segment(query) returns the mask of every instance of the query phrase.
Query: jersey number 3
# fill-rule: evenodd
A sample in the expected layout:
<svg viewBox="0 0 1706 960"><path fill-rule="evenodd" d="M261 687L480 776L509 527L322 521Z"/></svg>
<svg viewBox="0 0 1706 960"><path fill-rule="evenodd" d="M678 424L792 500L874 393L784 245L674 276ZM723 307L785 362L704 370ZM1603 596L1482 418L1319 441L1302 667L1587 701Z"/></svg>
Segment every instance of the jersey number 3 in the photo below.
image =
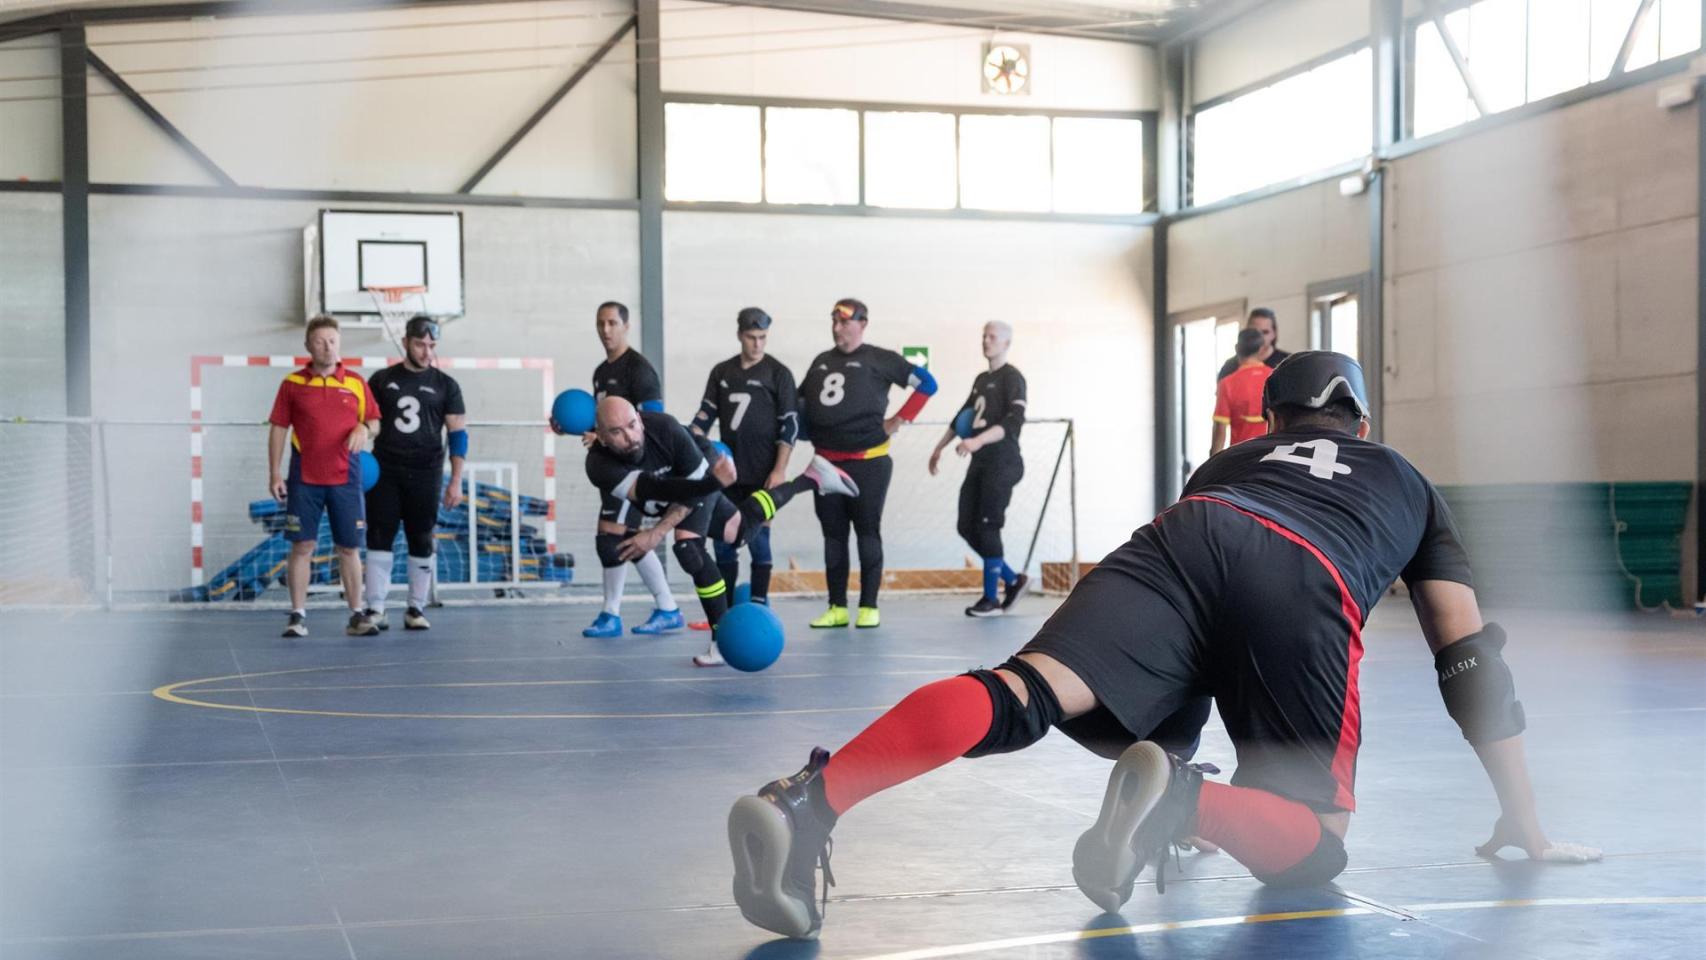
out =
<svg viewBox="0 0 1706 960"><path fill-rule="evenodd" d="M1351 466L1337 462L1338 445L1334 440L1318 439L1310 441L1279 446L1262 458L1262 462L1270 461L1295 464L1308 467L1311 475L1317 478L1330 480L1336 475L1351 474ZM1311 456L1298 455L1301 450L1311 450Z"/></svg>
<svg viewBox="0 0 1706 960"><path fill-rule="evenodd" d="M421 424L419 415L420 407L420 401L414 396L404 396L398 400L398 407L399 415L394 421L394 425L399 432L406 434L411 434L418 430Z"/></svg>

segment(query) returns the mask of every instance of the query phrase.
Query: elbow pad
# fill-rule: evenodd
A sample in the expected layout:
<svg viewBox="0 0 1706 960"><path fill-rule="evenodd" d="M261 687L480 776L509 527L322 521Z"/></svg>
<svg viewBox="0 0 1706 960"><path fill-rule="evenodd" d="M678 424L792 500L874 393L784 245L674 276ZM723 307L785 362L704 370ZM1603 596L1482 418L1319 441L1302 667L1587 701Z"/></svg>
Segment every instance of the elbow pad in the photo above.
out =
<svg viewBox="0 0 1706 960"><path fill-rule="evenodd" d="M661 399L645 400L638 404L638 408L643 411L654 412L664 412L664 405Z"/></svg>
<svg viewBox="0 0 1706 960"><path fill-rule="evenodd" d="M468 434L467 429L448 431L448 448L450 456L466 459L469 448Z"/></svg>
<svg viewBox="0 0 1706 960"><path fill-rule="evenodd" d="M1514 679L1501 653L1506 641L1505 633L1497 624L1489 623L1479 632L1442 648L1435 656L1435 666L1442 698L1449 713L1471 744L1487 743L1521 734L1526 726L1523 709L1515 694Z"/></svg>
<svg viewBox="0 0 1706 960"><path fill-rule="evenodd" d="M937 391L938 387L937 383L927 368L912 364L909 385L925 396L933 396Z"/></svg>

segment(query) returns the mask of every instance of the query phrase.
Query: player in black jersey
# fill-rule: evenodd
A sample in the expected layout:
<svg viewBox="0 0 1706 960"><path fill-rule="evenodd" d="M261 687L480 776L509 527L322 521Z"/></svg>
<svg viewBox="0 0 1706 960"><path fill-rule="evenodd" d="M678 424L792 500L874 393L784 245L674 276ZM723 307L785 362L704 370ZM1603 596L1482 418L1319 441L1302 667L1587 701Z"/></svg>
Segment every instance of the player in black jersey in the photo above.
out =
<svg viewBox="0 0 1706 960"><path fill-rule="evenodd" d="M772 488L782 482L798 433L798 397L795 379L787 367L765 352L771 317L758 307L747 307L737 314L737 331L741 346L740 353L716 365L710 372L700 407L690 426L695 435L707 436L714 423L720 439L732 452L738 477L727 493L737 502L756 490ZM752 602L765 603L773 564L768 527L763 528L747 541L752 566L750 586ZM733 585L738 580L738 551L719 540L716 546L717 565L726 583Z"/></svg>
<svg viewBox="0 0 1706 960"><path fill-rule="evenodd" d="M862 491L856 500L818 497L816 508L824 536L829 609L810 625L815 628L848 626L847 587L850 573L849 526L857 534L861 581L856 627L876 627L881 623L877 605L883 562L880 521L893 468L889 454L889 439L903 423L913 421L938 386L928 370L908 362L900 354L863 342L869 312L863 303L852 298L836 302L831 314L834 348L815 357L800 388L805 432L818 453L848 472ZM911 387L914 391L894 416L885 418L890 388L895 386Z"/></svg>
<svg viewBox="0 0 1706 960"><path fill-rule="evenodd" d="M626 306L614 301L601 304L596 313L596 328L607 357L593 373L593 393L598 402L610 397L623 398L642 411L663 411L661 384L655 369L638 351L629 347L629 312ZM604 607L592 625L582 631L584 637L603 638L620 636L624 627L619 613L628 571L624 561L604 549L640 525L643 519L618 498L604 497L601 504L596 543L603 572ZM632 558L654 600L655 608L646 622L632 629L635 634L654 635L683 628L685 622L670 589L661 559L653 553ZM583 436L583 443L590 448L596 436L591 430Z"/></svg>
<svg viewBox="0 0 1706 960"><path fill-rule="evenodd" d="M400 520L408 546L408 598L404 622L406 629L423 630L431 626L424 614L434 574L434 533L439 503L452 510L461 502L462 473L469 446L464 401L458 382L434 365L440 326L431 316L417 315L406 323L403 361L374 374L368 382L381 412L381 430L372 450L380 466L378 482L366 493L367 549L365 576L365 613L382 629L388 629L384 608L393 570L393 548ZM440 433L447 434L451 477L446 485L443 473L447 445Z"/></svg>
<svg viewBox="0 0 1706 960"><path fill-rule="evenodd" d="M811 489L825 496L857 497L859 488L843 472L818 456L800 477L732 501L720 491L738 478L733 464L714 451L707 439L693 434L666 413L637 411L627 401L615 397L601 401L597 409L597 443L588 451L586 475L605 496L633 505L636 512L659 519L655 525L609 547L622 560L653 552L667 533L673 533L673 551L683 570L692 577L707 619L713 629L728 605L728 586L703 546L708 534L716 541L738 547L759 531L793 496ZM723 663L714 647L693 661L700 667Z"/></svg>
<svg viewBox="0 0 1706 960"><path fill-rule="evenodd" d="M971 391L955 418L968 411L972 414L971 435L955 445L955 455L972 457L960 491L957 532L983 560L983 595L964 612L970 617L996 616L1012 606L1023 592L1029 576L1013 570L1005 563L1002 530L1012 491L1024 476L1024 464L1017 440L1026 416L1026 383L1022 374L1006 361L1012 338L1011 325L993 320L983 327L981 344L989 369L975 378ZM951 424L932 452L928 465L931 475L937 474L941 453L957 436ZM1004 584L1004 598L997 599L997 583Z"/></svg>
<svg viewBox="0 0 1706 960"><path fill-rule="evenodd" d="M1265 394L1271 433L1215 455L1195 473L1183 498L1087 574L1024 650L995 670L980 670L920 687L834 755L815 749L805 769L737 801L728 819L737 901L748 921L791 937L814 937L821 922L815 890L817 862L827 863L829 834L838 817L862 799L955 759L1021 750L1055 727L1115 762L1099 816L1074 849L1074 881L1097 906L1114 912L1129 898L1138 872L1151 863L1163 888L1167 848L1197 834L1225 850L1265 883L1279 886L1324 885L1343 869L1361 727L1357 678L1366 613L1397 577L1408 583L1447 710L1478 755L1501 805L1484 857L1514 845L1535 859L1579 862L1600 858L1597 849L1549 842L1539 822L1520 735L1526 726L1497 625L1481 621L1466 556L1445 503L1421 473L1393 449L1367 441L1368 411L1360 366L1343 354L1297 353L1274 371ZM1203 779L1212 768L1184 764L1150 738L1158 721L1206 693L1215 698L1238 759L1231 785Z"/></svg>

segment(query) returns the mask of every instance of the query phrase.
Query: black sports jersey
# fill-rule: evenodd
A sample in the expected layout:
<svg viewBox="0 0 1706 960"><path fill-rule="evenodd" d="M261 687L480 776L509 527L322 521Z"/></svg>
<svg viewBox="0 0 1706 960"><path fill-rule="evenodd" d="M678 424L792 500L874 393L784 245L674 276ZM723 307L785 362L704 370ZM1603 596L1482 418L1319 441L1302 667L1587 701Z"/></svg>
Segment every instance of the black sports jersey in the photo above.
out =
<svg viewBox="0 0 1706 960"><path fill-rule="evenodd" d="M912 365L898 353L866 343L849 353L833 349L820 353L812 362L801 388L801 399L809 438L816 446L838 452L858 452L882 446L890 439L883 428L890 387L916 386Z"/></svg>
<svg viewBox="0 0 1706 960"><path fill-rule="evenodd" d="M644 427L643 445L637 458L622 458L599 441L589 448L585 463L587 478L602 492L618 499L625 499L641 475L699 480L710 470L710 465L697 438L671 416L662 412L638 411ZM647 516L660 516L669 504L665 502L648 501L640 506Z"/></svg>
<svg viewBox="0 0 1706 960"><path fill-rule="evenodd" d="M792 443L797 436L798 398L794 377L785 365L768 354L750 368L742 368L741 356L737 355L716 365L709 374L699 413L694 421L701 431L707 431L713 417L718 425L719 437L733 452L738 484L762 484L775 464L777 442Z"/></svg>
<svg viewBox="0 0 1706 960"><path fill-rule="evenodd" d="M1432 579L1473 584L1468 559L1448 507L1430 482L1395 450L1380 444L1325 430L1300 430L1258 437L1233 446L1210 458L1192 477L1181 498L1203 497L1221 500L1289 530L1322 552L1341 574L1364 616L1399 575L1408 583Z"/></svg>
<svg viewBox="0 0 1706 960"><path fill-rule="evenodd" d="M1237 370L1240 362L1238 357L1234 356L1226 361L1220 369L1217 375L1217 381L1225 378ZM1278 366L1280 362L1290 356L1289 352L1281 350L1276 347L1264 362L1270 369Z"/></svg>
<svg viewBox="0 0 1706 960"><path fill-rule="evenodd" d="M974 456L998 452L1005 446L1017 448L1019 434L1026 416L1026 382L1022 374L1011 364L1006 364L997 370L983 372L977 375L967 399L959 411L973 410L972 436L998 424L1004 428L1005 436L1003 440L979 449Z"/></svg>
<svg viewBox="0 0 1706 960"><path fill-rule="evenodd" d="M610 395L628 400L638 408L642 403L655 402L661 404L662 396L660 380L654 368L637 350L630 348L614 360L608 360L598 365L593 374L593 392L595 399L601 401Z"/></svg>
<svg viewBox="0 0 1706 960"><path fill-rule="evenodd" d="M457 380L435 367L413 372L400 362L376 373L368 381L380 410L381 430L374 444L374 455L381 463L413 468L441 466L445 455L442 433L446 416L466 414L463 399Z"/></svg>

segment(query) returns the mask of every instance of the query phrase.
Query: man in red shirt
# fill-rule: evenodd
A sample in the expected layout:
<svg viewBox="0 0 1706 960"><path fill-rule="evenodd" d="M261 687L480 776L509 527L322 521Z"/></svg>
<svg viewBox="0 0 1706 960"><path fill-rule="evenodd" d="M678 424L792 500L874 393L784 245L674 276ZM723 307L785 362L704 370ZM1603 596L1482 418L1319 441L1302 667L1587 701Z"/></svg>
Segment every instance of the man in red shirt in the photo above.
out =
<svg viewBox="0 0 1706 960"><path fill-rule="evenodd" d="M292 606L284 637L306 637L305 611L311 559L317 540L322 511L329 516L345 597L351 609L346 631L351 636L377 635L378 627L362 611L362 567L358 553L365 524L365 509L358 453L379 431L379 408L365 380L341 364L339 327L335 318L322 315L309 321L305 340L311 363L287 376L280 386L269 419L269 488L273 496L287 503L286 538L292 543L286 575ZM286 437L294 432L288 477L279 473Z"/></svg>
<svg viewBox="0 0 1706 960"><path fill-rule="evenodd" d="M1263 390L1272 370L1260 356L1265 342L1261 331L1251 327L1240 331L1235 353L1237 368L1218 382L1211 455L1217 454L1227 446L1267 434L1262 401Z"/></svg>

